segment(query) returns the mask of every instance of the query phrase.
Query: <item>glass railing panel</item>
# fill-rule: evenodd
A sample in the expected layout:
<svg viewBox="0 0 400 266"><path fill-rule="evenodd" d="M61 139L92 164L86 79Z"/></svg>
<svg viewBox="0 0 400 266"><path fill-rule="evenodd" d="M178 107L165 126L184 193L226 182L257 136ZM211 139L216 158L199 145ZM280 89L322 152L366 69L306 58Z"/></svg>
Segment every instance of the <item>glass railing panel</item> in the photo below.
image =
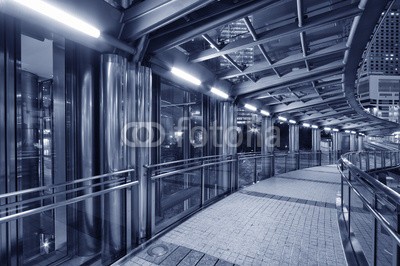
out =
<svg viewBox="0 0 400 266"><path fill-rule="evenodd" d="M311 166L310 161L311 161L311 157L309 153L301 153L299 154L300 158L300 169L302 169L307 168Z"/></svg>
<svg viewBox="0 0 400 266"><path fill-rule="evenodd" d="M255 171L254 164L255 166L255 159L251 159L243 158L244 159L239 159L238 163L238 167L239 175L238 174L239 182L239 187L241 188L250 185L254 183Z"/></svg>
<svg viewBox="0 0 400 266"><path fill-rule="evenodd" d="M292 171L298 170L297 169L297 158L298 154L294 153L289 153L286 157L286 168L287 172Z"/></svg>
<svg viewBox="0 0 400 266"><path fill-rule="evenodd" d="M376 256L376 260L377 264L375 265L394 265L393 261L394 259L394 255L393 255L395 251L396 243L393 239L389 234L387 230L384 229L382 225L378 224L377 229L377 233L376 240L377 238L376 249L377 249Z"/></svg>
<svg viewBox="0 0 400 266"><path fill-rule="evenodd" d="M275 170L275 175L277 175L282 174L286 172L286 163L287 165L286 156L284 155L276 155L275 158L275 164L274 162Z"/></svg>
<svg viewBox="0 0 400 266"><path fill-rule="evenodd" d="M350 226L353 231L356 238L359 242L362 248L369 265L373 265L374 238L374 219L373 215L369 212L360 199L353 190L351 190L350 213Z"/></svg>
<svg viewBox="0 0 400 266"><path fill-rule="evenodd" d="M164 223L173 218L196 207L200 207L201 201L201 171L200 169L194 170L183 173L168 176L156 181L155 185L156 187L155 222L156 226L160 224Z"/></svg>

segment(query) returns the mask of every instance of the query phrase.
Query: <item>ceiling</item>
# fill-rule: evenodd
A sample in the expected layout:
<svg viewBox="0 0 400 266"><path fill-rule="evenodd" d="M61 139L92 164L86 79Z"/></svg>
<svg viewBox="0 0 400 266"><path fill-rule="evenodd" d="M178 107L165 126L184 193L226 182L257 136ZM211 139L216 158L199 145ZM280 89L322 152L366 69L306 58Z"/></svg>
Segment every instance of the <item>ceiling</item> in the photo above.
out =
<svg viewBox="0 0 400 266"><path fill-rule="evenodd" d="M28 22L40 24L71 39L101 52L120 52L143 64L151 65L154 72L173 79L169 73L172 66L179 64L202 80L204 85L194 88L208 94L210 86L217 86L230 94L232 100L240 106L247 102L270 112L275 118L279 115L301 122L305 121L322 126L334 126L345 129L352 129L369 134L387 134L398 129L398 125L372 116L363 109L357 99L355 86L358 67L376 25L392 0L332 0L328 1L312 0L162 0L154 1L112 0L60 1L50 0L99 28L103 36L97 40L80 35L45 19L19 10L7 2L0 7L7 12Z"/></svg>

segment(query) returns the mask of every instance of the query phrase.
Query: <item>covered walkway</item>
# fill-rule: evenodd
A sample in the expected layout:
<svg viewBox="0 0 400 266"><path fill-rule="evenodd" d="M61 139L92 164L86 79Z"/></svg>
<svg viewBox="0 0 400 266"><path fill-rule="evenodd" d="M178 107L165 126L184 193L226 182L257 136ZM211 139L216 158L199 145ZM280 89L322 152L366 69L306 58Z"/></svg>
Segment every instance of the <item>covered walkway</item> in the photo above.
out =
<svg viewBox="0 0 400 266"><path fill-rule="evenodd" d="M340 176L335 166L322 166L295 171L275 176L239 191L231 195L202 211L166 234L146 249L125 261L125 265L250 265L347 265L342 247L338 226L337 212L335 203L337 193L340 189ZM169 252L159 256L149 254L162 254L166 246Z"/></svg>

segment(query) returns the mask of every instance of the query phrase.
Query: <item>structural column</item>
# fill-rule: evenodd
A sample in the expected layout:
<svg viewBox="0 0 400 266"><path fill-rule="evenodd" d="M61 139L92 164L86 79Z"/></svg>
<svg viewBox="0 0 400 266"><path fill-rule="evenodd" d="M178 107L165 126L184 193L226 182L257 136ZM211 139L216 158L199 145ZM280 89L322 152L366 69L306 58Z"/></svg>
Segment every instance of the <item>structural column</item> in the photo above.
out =
<svg viewBox="0 0 400 266"><path fill-rule="evenodd" d="M315 152L320 150L321 133L319 129L317 128L312 128L312 151L314 151Z"/></svg>
<svg viewBox="0 0 400 266"><path fill-rule="evenodd" d="M358 151L363 151L364 149L364 138L366 137L359 135L358 138Z"/></svg>
<svg viewBox="0 0 400 266"><path fill-rule="evenodd" d="M290 152L294 152L299 151L299 125L290 124L289 127L289 150Z"/></svg>
<svg viewBox="0 0 400 266"><path fill-rule="evenodd" d="M127 76L126 67L126 59L118 55L112 54L106 54L101 56L101 88L100 139L101 171L102 174L110 173L126 169L126 151L121 138L121 134L125 121L124 108L126 93ZM124 231L125 226L126 204L125 195L124 191L119 190L108 193L103 196L103 216L104 220L103 227L103 248L102 250L104 261L113 260L117 257L123 254L126 241L126 235ZM116 179L121 177L114 176L109 179Z"/></svg>
<svg viewBox="0 0 400 266"><path fill-rule="evenodd" d="M220 107L221 129L220 131L222 135L221 138L221 142L220 155L235 155L237 148L237 140L236 117L236 108L233 103L229 102L222 102ZM235 186L236 184L230 184L231 171L228 165L224 165L221 178L218 181L219 193L223 192L231 186L229 185Z"/></svg>
<svg viewBox="0 0 400 266"><path fill-rule="evenodd" d="M312 149L313 153L312 157L313 159L313 163L319 165L321 161L321 154L319 153L320 149L321 135L320 129L316 128L312 128Z"/></svg>
<svg viewBox="0 0 400 266"><path fill-rule="evenodd" d="M332 151L335 157L334 158L335 160L340 159L338 158L341 151L341 133L339 132L332 132Z"/></svg>
<svg viewBox="0 0 400 266"><path fill-rule="evenodd" d="M356 143L356 135L352 133L351 133L349 137L350 139L350 151L355 151L357 150Z"/></svg>
<svg viewBox="0 0 400 266"><path fill-rule="evenodd" d="M268 155L272 155L274 151L275 141L274 131L274 127L273 122L271 117L263 117L262 119L261 132L261 152L264 157L263 156L262 163L262 174L263 178L267 178L273 176L274 172L273 157L269 157Z"/></svg>

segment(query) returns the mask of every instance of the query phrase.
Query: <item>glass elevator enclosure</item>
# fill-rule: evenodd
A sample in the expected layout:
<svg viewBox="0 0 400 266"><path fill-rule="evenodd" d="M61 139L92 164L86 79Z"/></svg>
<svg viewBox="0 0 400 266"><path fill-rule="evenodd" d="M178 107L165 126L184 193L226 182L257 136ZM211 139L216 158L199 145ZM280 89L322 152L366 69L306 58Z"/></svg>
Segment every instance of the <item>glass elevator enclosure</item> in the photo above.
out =
<svg viewBox="0 0 400 266"><path fill-rule="evenodd" d="M138 218L137 200L133 201L133 194L138 197L137 178L134 168L136 164L135 148L124 144L123 131L125 125L138 120L136 99L143 95L143 91L150 91L151 79L151 72L128 61L125 57L115 54L102 54L37 27L23 23L0 13L0 202L0 265L57 265L67 263L74 265L109 264L117 260L138 244Z"/></svg>

